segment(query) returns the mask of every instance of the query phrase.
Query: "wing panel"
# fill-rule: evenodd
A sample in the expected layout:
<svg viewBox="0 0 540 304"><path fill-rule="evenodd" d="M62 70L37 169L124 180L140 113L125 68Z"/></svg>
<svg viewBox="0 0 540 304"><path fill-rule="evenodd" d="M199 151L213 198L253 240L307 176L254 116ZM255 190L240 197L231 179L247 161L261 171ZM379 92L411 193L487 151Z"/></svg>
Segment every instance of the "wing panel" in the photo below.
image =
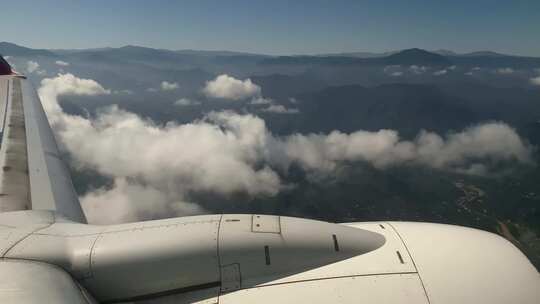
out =
<svg viewBox="0 0 540 304"><path fill-rule="evenodd" d="M403 239L414 261L431 302L444 304L457 303L531 303L540 303L540 275L527 258L511 243L500 236L484 231L463 227L438 224L422 223L392 222L391 224Z"/></svg>
<svg viewBox="0 0 540 304"><path fill-rule="evenodd" d="M279 284L297 281L313 280L337 277L400 273L415 273L416 269L406 249L396 233L384 222L375 222L373 223L361 223L349 224L349 226L377 233L383 235L386 241L384 245L376 250L319 267L314 268L294 274L261 283L257 286ZM246 280L245 275L242 275L242 286L246 285ZM220 238L226 238L227 234L221 233ZM219 249L224 250L223 245L221 244ZM228 262L222 256L222 262ZM308 255L302 255L303 258L307 259ZM241 269L244 269L243 265L239 265ZM253 266L247 268L252 271ZM286 229L284 224L282 229ZM228 261L232 263L236 261Z"/></svg>
<svg viewBox="0 0 540 304"><path fill-rule="evenodd" d="M0 78L0 106L2 115L0 119L2 132L0 150L0 211L4 212L31 209L31 204L29 194L29 184L26 140L24 115L23 108L20 79L11 77L4 77Z"/></svg>
<svg viewBox="0 0 540 304"><path fill-rule="evenodd" d="M11 76L0 76L0 212L27 210L52 210L73 221L86 223L86 219L79 203L77 195L72 184L70 173L59 153L55 139L40 101L35 91L27 80L20 77Z"/></svg>
<svg viewBox="0 0 540 304"><path fill-rule="evenodd" d="M81 289L66 272L55 266L43 263L26 261L8 260L3 259L0 263L0 303L26 304L43 303L56 303L60 304L64 303L85 304L95 303L86 292Z"/></svg>
<svg viewBox="0 0 540 304"><path fill-rule="evenodd" d="M28 153L28 161L30 185L30 192L32 199L32 209L37 210L54 210L71 220L77 222L86 223L86 219L82 210L72 183L69 171L62 159L57 147L55 139L40 101L35 91L27 80L21 80L21 85L25 118Z"/></svg>
<svg viewBox="0 0 540 304"><path fill-rule="evenodd" d="M296 282L246 289L220 295L219 304L238 304L249 303L270 304L279 303L283 304L292 303L301 303L324 304L330 303L341 304L374 303L384 304L411 303L419 304L428 302L417 274L393 274L389 275L380 275L358 276Z"/></svg>

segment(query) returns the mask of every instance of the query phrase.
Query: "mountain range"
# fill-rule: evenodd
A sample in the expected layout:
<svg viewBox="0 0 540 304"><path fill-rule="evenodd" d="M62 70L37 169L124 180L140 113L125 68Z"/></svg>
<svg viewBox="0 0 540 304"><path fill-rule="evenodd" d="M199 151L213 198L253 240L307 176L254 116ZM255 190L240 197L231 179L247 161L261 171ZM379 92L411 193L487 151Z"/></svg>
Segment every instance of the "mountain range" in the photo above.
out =
<svg viewBox="0 0 540 304"><path fill-rule="evenodd" d="M428 51L416 48L380 53L360 52L314 55L274 56L241 52L223 51L181 50L173 50L159 49L130 45L118 48L72 49L57 49L53 50L39 49L33 49L6 42L0 42L0 54L10 56L18 56L27 57L31 56L46 57L52 57L65 56L70 58L103 59L119 60L126 57L136 60L194 60L198 57L213 57L217 58L224 57L230 60L280 65L295 64L344 65L364 65L368 66L387 65L420 65L443 66L451 65L484 66L494 66L521 67L540 66L540 58L506 55L488 51L480 51L461 54L446 50Z"/></svg>

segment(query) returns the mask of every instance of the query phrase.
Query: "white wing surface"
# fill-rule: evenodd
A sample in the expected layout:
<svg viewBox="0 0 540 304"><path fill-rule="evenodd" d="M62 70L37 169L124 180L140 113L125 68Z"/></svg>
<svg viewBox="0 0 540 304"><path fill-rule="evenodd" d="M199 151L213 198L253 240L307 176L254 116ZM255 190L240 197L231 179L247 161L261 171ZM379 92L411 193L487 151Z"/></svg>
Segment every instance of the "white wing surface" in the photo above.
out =
<svg viewBox="0 0 540 304"><path fill-rule="evenodd" d="M37 94L28 81L22 77L15 75L0 76L0 131L1 135L0 150L0 212L23 210L50 210L67 219L78 222L87 223L73 187L69 171L62 159L57 147L54 136L48 122Z"/></svg>

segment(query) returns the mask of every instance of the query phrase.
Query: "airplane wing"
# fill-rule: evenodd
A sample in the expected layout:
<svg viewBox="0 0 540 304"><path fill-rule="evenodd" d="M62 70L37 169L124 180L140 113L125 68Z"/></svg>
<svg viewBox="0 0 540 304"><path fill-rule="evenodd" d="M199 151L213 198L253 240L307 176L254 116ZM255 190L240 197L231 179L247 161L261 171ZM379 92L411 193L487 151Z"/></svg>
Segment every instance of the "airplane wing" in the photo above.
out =
<svg viewBox="0 0 540 304"><path fill-rule="evenodd" d="M86 224L86 219L79 203L77 195L73 187L69 171L62 159L57 147L55 139L39 99L28 80L16 75L2 75L0 79L0 165L2 169L0 173L0 212L23 210L52 210L69 220Z"/></svg>
<svg viewBox="0 0 540 304"><path fill-rule="evenodd" d="M447 225L423 223L383 222L338 224L289 217L265 215L207 215L103 226L89 225L80 206L66 166L63 162L39 99L29 82L22 76L13 74L0 61L0 89L0 303L110 303L179 303L183 304L306 303L425 303L429 304L480 303L540 303L540 276L532 264L514 245L498 235L474 229Z"/></svg>
<svg viewBox="0 0 540 304"><path fill-rule="evenodd" d="M25 261L5 259L5 255L13 246L31 233L52 224L59 218L76 222L87 223L73 187L68 169L62 160L52 132L40 102L35 91L23 76L13 74L8 64L0 56L0 212L6 215L28 210L38 212L30 216L20 216L7 221L0 221L0 258L0 303L93 303L91 298L67 272L57 266L32 260ZM25 228L19 229L12 228L18 226Z"/></svg>
<svg viewBox="0 0 540 304"><path fill-rule="evenodd" d="M8 304L14 303L19 304L51 303L66 304L70 303L79 304L89 304L96 303L94 299L66 272L59 267L44 263L40 263L35 261L25 261L5 260L0 263L0 302Z"/></svg>

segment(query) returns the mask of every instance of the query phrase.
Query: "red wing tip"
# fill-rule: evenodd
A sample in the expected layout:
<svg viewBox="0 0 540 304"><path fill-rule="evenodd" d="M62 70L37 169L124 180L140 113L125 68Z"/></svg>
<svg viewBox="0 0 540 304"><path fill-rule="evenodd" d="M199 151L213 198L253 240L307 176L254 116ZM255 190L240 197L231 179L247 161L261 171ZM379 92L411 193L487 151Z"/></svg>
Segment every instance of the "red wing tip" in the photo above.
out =
<svg viewBox="0 0 540 304"><path fill-rule="evenodd" d="M0 75L12 75L13 73L11 67L7 61L0 55Z"/></svg>

